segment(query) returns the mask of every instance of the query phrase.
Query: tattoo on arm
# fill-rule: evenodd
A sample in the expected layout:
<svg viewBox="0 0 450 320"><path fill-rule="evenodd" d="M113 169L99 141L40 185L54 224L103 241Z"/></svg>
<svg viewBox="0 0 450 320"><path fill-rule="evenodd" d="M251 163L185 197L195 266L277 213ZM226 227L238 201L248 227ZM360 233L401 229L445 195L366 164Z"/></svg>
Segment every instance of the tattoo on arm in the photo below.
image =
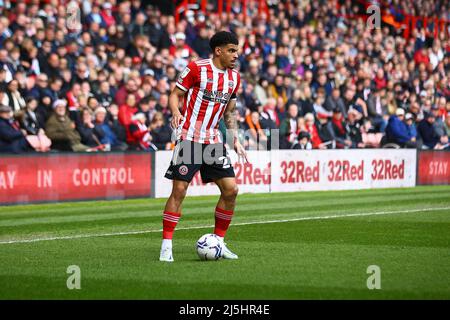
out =
<svg viewBox="0 0 450 320"><path fill-rule="evenodd" d="M231 130L237 130L237 121L235 111L235 107L231 108L227 108L227 109L224 114L224 120L227 128Z"/></svg>
<svg viewBox="0 0 450 320"><path fill-rule="evenodd" d="M238 127L236 115L235 109L236 111L236 105L235 101L230 101L229 106L228 104L227 108L224 113L224 117L225 125L228 130L227 131L227 141L229 142L233 142L236 137L238 136L237 131ZM228 135L232 135L229 138Z"/></svg>

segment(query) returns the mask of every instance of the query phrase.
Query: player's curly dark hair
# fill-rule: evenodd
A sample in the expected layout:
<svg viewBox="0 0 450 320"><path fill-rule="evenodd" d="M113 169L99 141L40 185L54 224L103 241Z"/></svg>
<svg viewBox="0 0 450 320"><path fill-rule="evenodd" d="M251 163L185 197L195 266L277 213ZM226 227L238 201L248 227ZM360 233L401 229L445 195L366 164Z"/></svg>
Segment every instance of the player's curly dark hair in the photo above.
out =
<svg viewBox="0 0 450 320"><path fill-rule="evenodd" d="M209 44L212 51L214 51L216 47L220 47L229 44L233 44L238 45L239 43L237 36L233 33L225 31L219 31L211 38Z"/></svg>

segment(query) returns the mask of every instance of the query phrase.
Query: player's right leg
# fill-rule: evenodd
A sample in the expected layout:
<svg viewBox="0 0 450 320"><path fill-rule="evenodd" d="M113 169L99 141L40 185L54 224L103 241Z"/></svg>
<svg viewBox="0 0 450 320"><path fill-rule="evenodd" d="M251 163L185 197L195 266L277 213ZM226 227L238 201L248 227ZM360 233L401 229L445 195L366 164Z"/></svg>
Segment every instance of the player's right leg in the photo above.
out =
<svg viewBox="0 0 450 320"><path fill-rule="evenodd" d="M196 173L201 167L201 156L200 159L200 163L196 163L195 153L198 153L197 149L201 150L201 145L199 146L189 141L178 141L174 151L174 154L170 166L165 175L166 178L173 180L172 192L166 204L163 216L163 238L160 256L160 260L170 262L174 261L172 253L172 239L175 228L181 216L181 207L187 191L190 182Z"/></svg>
<svg viewBox="0 0 450 320"><path fill-rule="evenodd" d="M174 231L177 224L181 216L181 209L182 203L185 197L189 184L189 182L180 180L173 180L172 192L166 203L163 216L163 237L160 255L160 261L173 262L172 245L172 240Z"/></svg>

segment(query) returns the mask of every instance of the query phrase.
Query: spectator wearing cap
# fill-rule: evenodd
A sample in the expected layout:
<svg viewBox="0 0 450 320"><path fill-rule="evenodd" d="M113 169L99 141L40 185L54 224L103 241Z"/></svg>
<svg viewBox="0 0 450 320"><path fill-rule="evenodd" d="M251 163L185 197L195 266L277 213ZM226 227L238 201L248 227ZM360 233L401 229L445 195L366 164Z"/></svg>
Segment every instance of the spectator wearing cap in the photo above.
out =
<svg viewBox="0 0 450 320"><path fill-rule="evenodd" d="M175 41L173 45L169 47L169 51L170 55L174 56L175 59L184 59L186 60L193 55L194 51L189 45L185 43L186 37L184 33L182 32L177 32L174 37Z"/></svg>
<svg viewBox="0 0 450 320"><path fill-rule="evenodd" d="M147 79L150 78L155 79L155 73L153 69L149 68L145 69L143 73L143 77Z"/></svg>
<svg viewBox="0 0 450 320"><path fill-rule="evenodd" d="M418 137L422 140L424 149L439 149L441 140L442 137L438 135L435 129L434 124L436 119L434 114L430 112L425 112L424 119L419 122L417 126Z"/></svg>
<svg viewBox="0 0 450 320"><path fill-rule="evenodd" d="M415 122L415 119L412 113L409 112L405 114L405 119L404 121L406 125L408 133L408 135L414 138L417 143L419 142L417 139L417 130Z"/></svg>
<svg viewBox="0 0 450 320"><path fill-rule="evenodd" d="M19 125L13 118L13 113L11 107L6 105L0 105L0 153L22 153L27 152L32 150L26 138L25 139L26 132L25 130L21 130Z"/></svg>
<svg viewBox="0 0 450 320"><path fill-rule="evenodd" d="M312 148L312 145L310 141L310 136L308 132L304 131L300 131L297 137L292 146L292 149L309 150L313 149Z"/></svg>
<svg viewBox="0 0 450 320"><path fill-rule="evenodd" d="M102 19L104 23L107 28L111 26L116 24L116 21L114 16L112 13L112 4L108 2L105 2L102 7L102 10L100 14Z"/></svg>
<svg viewBox="0 0 450 320"><path fill-rule="evenodd" d="M81 143L81 138L76 128L75 123L71 121L67 114L66 108L67 104L66 100L58 99L53 104L54 112L47 121L45 126L45 130L52 143L52 148L61 151L73 151L78 152L83 151L87 151L89 147Z"/></svg>
<svg viewBox="0 0 450 320"><path fill-rule="evenodd" d="M405 118L405 110L399 107L396 111L395 115L390 116L386 129L386 143L393 143L397 144L402 147L412 148L416 148L416 137L411 135L409 129L408 131L407 124L404 122Z"/></svg>

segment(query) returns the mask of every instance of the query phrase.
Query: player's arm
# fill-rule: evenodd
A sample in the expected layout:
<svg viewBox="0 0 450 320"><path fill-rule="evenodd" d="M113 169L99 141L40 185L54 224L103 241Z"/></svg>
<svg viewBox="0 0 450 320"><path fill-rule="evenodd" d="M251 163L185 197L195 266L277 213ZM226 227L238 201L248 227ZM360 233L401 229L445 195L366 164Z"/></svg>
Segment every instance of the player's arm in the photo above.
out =
<svg viewBox="0 0 450 320"><path fill-rule="evenodd" d="M169 97L169 107L171 111L172 115L171 125L173 129L176 129L180 125L184 118L181 114L179 110L180 101L181 101L183 96L185 95L185 91L184 91L177 86L175 86Z"/></svg>
<svg viewBox="0 0 450 320"><path fill-rule="evenodd" d="M195 62L191 62L181 73L178 78L175 87L171 93L169 97L169 107L172 113L172 117L171 124L172 128L177 129L178 127L184 119L179 110L180 100L181 102L181 97L185 96L186 92L198 82L198 73L199 71Z"/></svg>
<svg viewBox="0 0 450 320"><path fill-rule="evenodd" d="M227 141L232 142L232 144L239 157L243 157L247 163L248 161L246 151L239 141L238 136L238 127L236 113L236 99L231 99L228 103L224 113L224 119L227 130Z"/></svg>

